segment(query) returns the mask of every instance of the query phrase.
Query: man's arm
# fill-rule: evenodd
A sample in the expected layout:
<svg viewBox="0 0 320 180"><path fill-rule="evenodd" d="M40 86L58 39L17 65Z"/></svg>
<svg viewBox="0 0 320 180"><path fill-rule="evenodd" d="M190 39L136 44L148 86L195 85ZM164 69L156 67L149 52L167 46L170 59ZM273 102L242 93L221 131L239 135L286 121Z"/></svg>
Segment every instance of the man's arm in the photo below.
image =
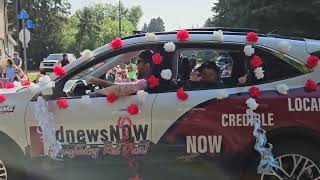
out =
<svg viewBox="0 0 320 180"><path fill-rule="evenodd" d="M129 96L134 94L141 90L144 90L144 87L140 84L117 84L119 85L109 86L109 87L98 90L91 94L94 95L102 95L106 96L111 93L115 94L118 97Z"/></svg>

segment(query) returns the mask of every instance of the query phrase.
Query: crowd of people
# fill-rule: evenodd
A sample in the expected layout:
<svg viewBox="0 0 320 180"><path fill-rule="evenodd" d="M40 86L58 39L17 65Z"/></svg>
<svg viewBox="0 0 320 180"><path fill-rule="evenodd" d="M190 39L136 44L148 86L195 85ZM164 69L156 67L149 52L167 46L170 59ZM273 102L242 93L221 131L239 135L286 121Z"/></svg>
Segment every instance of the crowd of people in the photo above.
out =
<svg viewBox="0 0 320 180"><path fill-rule="evenodd" d="M22 60L17 52L15 52L13 58L11 59L12 58L7 59L6 65L2 70L1 68L0 77L1 81L6 82L12 82L16 81L20 82L27 81L28 79L28 78L22 69Z"/></svg>

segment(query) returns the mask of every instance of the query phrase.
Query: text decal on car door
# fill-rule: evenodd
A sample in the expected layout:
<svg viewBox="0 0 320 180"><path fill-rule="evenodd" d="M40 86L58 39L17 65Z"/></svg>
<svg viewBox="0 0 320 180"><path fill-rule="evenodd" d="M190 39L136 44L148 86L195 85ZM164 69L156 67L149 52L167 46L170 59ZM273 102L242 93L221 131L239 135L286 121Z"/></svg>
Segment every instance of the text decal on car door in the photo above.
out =
<svg viewBox="0 0 320 180"><path fill-rule="evenodd" d="M187 153L208 153L206 152L215 153L220 153L221 151L222 137L221 135L219 136L188 136L186 137L187 149Z"/></svg>

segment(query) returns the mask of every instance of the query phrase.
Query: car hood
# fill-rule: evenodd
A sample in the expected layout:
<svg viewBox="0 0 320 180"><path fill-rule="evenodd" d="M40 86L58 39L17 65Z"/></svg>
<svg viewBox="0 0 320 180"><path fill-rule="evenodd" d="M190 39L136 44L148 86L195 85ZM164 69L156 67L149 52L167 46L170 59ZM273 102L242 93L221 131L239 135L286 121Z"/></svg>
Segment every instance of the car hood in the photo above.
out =
<svg viewBox="0 0 320 180"><path fill-rule="evenodd" d="M42 61L42 63L55 63L59 61L60 60L46 60Z"/></svg>

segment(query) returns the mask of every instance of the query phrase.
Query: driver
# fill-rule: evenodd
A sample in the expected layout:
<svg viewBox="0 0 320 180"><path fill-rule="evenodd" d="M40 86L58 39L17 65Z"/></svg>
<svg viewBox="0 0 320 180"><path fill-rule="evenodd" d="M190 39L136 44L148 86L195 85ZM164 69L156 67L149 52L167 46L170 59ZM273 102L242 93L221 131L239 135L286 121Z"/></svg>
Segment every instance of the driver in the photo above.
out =
<svg viewBox="0 0 320 180"><path fill-rule="evenodd" d="M137 64L138 76L138 80L134 82L132 82L125 84L120 84L114 83L100 79L94 77L90 77L86 79L87 84L98 85L102 86L103 88L104 89L97 90L90 95L92 96L99 95L103 95L107 96L109 93L113 93L117 96L126 96L134 94L140 90L144 90L147 89L147 81L146 79L151 75L152 55L153 54L151 50L143 50L138 56Z"/></svg>

